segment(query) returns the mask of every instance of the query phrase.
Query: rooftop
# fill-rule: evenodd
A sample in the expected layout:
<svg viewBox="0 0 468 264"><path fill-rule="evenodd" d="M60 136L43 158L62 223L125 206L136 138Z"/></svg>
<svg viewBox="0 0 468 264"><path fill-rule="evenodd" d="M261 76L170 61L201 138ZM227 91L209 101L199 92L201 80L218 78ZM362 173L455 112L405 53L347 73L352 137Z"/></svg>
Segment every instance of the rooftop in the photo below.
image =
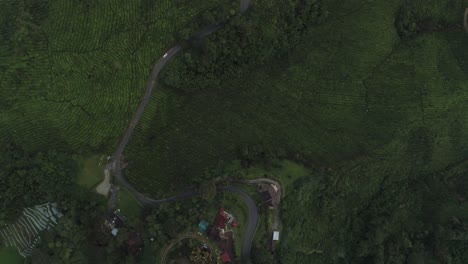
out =
<svg viewBox="0 0 468 264"><path fill-rule="evenodd" d="M229 263L231 260L227 252L223 252L220 256L221 259L223 263Z"/></svg>
<svg viewBox="0 0 468 264"><path fill-rule="evenodd" d="M226 213L225 213L223 208L221 207L219 210L219 211L215 218L214 225L222 229L224 229L228 220Z"/></svg>

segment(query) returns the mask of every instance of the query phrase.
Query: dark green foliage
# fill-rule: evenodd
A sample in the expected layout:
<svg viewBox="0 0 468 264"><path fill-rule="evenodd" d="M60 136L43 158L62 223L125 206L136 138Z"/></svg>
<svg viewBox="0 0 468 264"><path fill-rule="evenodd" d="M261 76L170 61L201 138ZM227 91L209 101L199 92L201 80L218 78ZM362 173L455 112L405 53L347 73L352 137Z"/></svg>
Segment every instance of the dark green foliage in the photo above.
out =
<svg viewBox="0 0 468 264"><path fill-rule="evenodd" d="M320 1L275 1L267 3L253 4L250 10L244 15L238 14L230 18L223 29L204 39L170 64L164 72L163 79L166 85L189 94L209 88L218 89L224 79L240 76L253 68L266 63L270 60L281 57L297 44L304 31L309 27L323 22L327 18L328 13ZM208 22L223 21L233 13L225 8L214 13L218 14L228 13L220 17L212 16L210 11L203 15L198 21ZM187 29L181 32L183 36L178 38L186 39L190 32L197 31L202 27L195 23L195 30Z"/></svg>
<svg viewBox="0 0 468 264"><path fill-rule="evenodd" d="M62 203L66 217L53 236L46 238L33 261L48 263L84 262L89 252L82 245L97 243L93 226L100 208L84 197L70 184L77 170L73 157L46 149L112 152L139 100L152 63L169 47L211 23L231 18L223 29L200 41L194 41L164 69L163 80L155 91L134 136L126 150L125 159L129 161L125 174L138 190L158 198L200 185L207 201L213 200L213 180L232 172L225 164L241 159L244 168L274 166L276 160L289 159L326 168L296 182L294 188L288 186L281 213L283 220L277 262L282 263L465 263L467 258L466 169L454 171L446 167L468 156L467 84L468 70L467 36L459 27L467 0L425 1L252 0L251 9L243 16L232 14L234 4L217 8L219 1L87 1L2 1L0 12L0 138L23 145L2 148L0 168L3 220L10 219L25 206L53 199ZM149 248L156 252L169 240L206 218L206 204L198 199L155 209L145 220L145 239L156 238ZM108 245L95 249L100 255L90 263L126 261L118 249L131 230L125 227L117 239L100 238ZM275 263L261 245L257 245L256 263ZM291 181L296 175L277 175L280 180Z"/></svg>
<svg viewBox="0 0 468 264"><path fill-rule="evenodd" d="M190 200L169 204L165 204L155 208L146 216L145 222L147 239L154 238L153 247L154 250L158 250L171 239L175 238L186 231L192 229L197 226L200 220L203 219L203 215L208 211L209 205L198 198L193 198Z"/></svg>
<svg viewBox="0 0 468 264"><path fill-rule="evenodd" d="M102 232L99 227L102 222L102 216L105 211L105 207L95 201L103 199L96 194L92 194L83 189L74 189L69 192L67 197L60 201L60 210L64 215L60 220L57 226L52 230L48 231L42 235L42 240L38 247L34 250L32 257L27 259L27 263L36 264L89 263L93 256L89 256L88 249L94 247L99 239L97 234ZM102 255L106 252L102 247L99 254ZM119 248L119 244L113 248L114 250Z"/></svg>
<svg viewBox="0 0 468 264"><path fill-rule="evenodd" d="M214 199L216 195L216 185L214 181L207 181L204 183L202 183L199 189L199 192L202 198L209 202L212 202Z"/></svg>
<svg viewBox="0 0 468 264"><path fill-rule="evenodd" d="M251 259L253 264L274 264L278 263L277 261L272 254L264 245L257 247L253 247L252 250Z"/></svg>
<svg viewBox="0 0 468 264"><path fill-rule="evenodd" d="M463 14L462 11L466 4L466 0L451 0L447 1L427 0L405 0L398 13L396 20L396 26L401 37L412 37L419 33L424 33L436 31L443 31L461 29L462 19Z"/></svg>
<svg viewBox="0 0 468 264"><path fill-rule="evenodd" d="M214 61L203 62L203 57L193 57L197 50L183 53L166 67L167 72L178 78L185 78L189 84L176 87L162 87L154 94L138 128L126 151L130 163L126 174L139 189L158 197L164 196L163 192L174 193L204 180L206 171L232 160L242 160L245 167L261 163L266 165L275 159L290 159L305 164L319 164L333 167L341 161L361 156L375 157L380 150L391 143L397 145L408 139L414 139L413 143L400 151L408 154L407 158L396 161L405 163L419 153L426 153L414 161L414 170L427 172L441 168L468 155L466 126L468 113L466 91L468 67L467 54L464 50L468 44L465 32L429 32L410 38L400 38L394 24L401 1L374 1L361 4L325 1L321 3L330 13L328 19L318 24L313 23L301 33L297 43L286 48L286 55L277 60L265 55L262 67L260 55L269 51L262 47L283 38L282 12L292 14L290 9L276 10L277 2L259 1L245 16L239 17L241 36L252 34L252 38L242 50L253 54L240 58L254 67L244 72L223 77L224 71L241 70L245 65L228 64L229 59L220 58L234 49L223 49L220 41L224 35L232 38L234 48L240 47L239 38L226 34L236 28L228 25L207 39L207 43L213 42L213 47L207 54L227 66L220 66ZM205 63L212 70L192 74L184 70L178 71L176 66L186 55L195 63ZM242 26L249 21L256 21L250 25L259 31L250 32ZM200 92L185 92L200 86L207 88ZM219 82L217 86L208 85L212 80Z"/></svg>
<svg viewBox="0 0 468 264"><path fill-rule="evenodd" d="M23 150L21 146L11 144L3 145L3 150L0 154L0 193L2 204L2 221L10 220L24 209L22 208L49 202L66 200L73 188L74 180L77 174L78 170L77 160L73 157L66 154L53 151L34 153L29 153Z"/></svg>
<svg viewBox="0 0 468 264"><path fill-rule="evenodd" d="M180 29L180 31L175 32L176 39L180 41L187 41L194 36L198 36L201 31L212 26L213 25L220 24L228 20L237 13L238 8L239 4L238 1L227 0L218 2L219 6L206 10L205 10L199 15L195 17ZM201 37L195 37L190 41L199 41Z"/></svg>
<svg viewBox="0 0 468 264"><path fill-rule="evenodd" d="M21 0L17 1L0 1L0 139L7 141L14 141L30 151L37 151L49 147L62 151L91 152L95 153L112 152L140 98L150 70L155 59L163 55L166 49L175 44L174 34L200 13L220 4L218 0L196 1L178 1L168 0L148 1L144 0L132 1L106 0L98 2L86 0L80 1L74 0L52 1L43 0L31 1Z"/></svg>
<svg viewBox="0 0 468 264"><path fill-rule="evenodd" d="M326 180L337 176L328 174L320 175L310 175L316 180L309 180L298 185L298 191L288 197L283 205L284 213L284 239L281 244L281 261L286 263L419 263L418 259L426 263L462 263L463 252L458 249L466 248L468 235L468 205L457 198L460 194L453 191L457 180L462 178L468 171L466 161L437 173L429 174L407 175L401 181L389 173L369 200L364 199L365 192L358 192L350 186L332 187ZM410 169L406 173L412 173Z"/></svg>

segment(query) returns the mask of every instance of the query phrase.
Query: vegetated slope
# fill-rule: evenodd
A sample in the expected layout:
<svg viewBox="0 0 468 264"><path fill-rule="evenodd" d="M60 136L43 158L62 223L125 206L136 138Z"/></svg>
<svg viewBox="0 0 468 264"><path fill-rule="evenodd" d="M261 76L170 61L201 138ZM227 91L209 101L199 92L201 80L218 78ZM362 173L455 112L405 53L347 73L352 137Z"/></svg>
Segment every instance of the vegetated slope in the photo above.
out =
<svg viewBox="0 0 468 264"><path fill-rule="evenodd" d="M40 203L57 202L59 203L72 198L75 192L76 186L72 183L77 174L78 168L75 156L70 155L51 150L42 152L28 152L18 146L11 144L7 146L3 146L2 152L0 152L0 191L0 224L8 224L19 217L24 208L34 206Z"/></svg>
<svg viewBox="0 0 468 264"><path fill-rule="evenodd" d="M249 72L254 68L267 63L271 59L285 54L291 46L296 45L304 26L303 22L294 18L294 8L297 1L286 2L282 1L254 1L246 14L235 16L220 30L184 52L167 65L162 75L164 80L159 83L160 87L164 84L174 86L163 91L159 89L154 94L138 128L125 153L130 163L125 173L142 191L151 192L156 195L158 191L172 191L189 186L200 180L200 176L207 167L214 165L212 157L218 155L217 150L224 148L225 156L220 158L229 160L235 157L238 147L243 142L232 142L236 137L228 139L229 142L196 142L195 138L215 135L215 141L228 136L218 129L236 129L237 124L231 122L232 118L241 123L245 121L242 115L251 113L236 110L235 117L219 118L225 112L221 111L226 104L236 107L244 107L252 100L251 95L241 92L247 86L259 85L251 82L255 77L247 77ZM326 11L318 11L319 7L317 3L307 9L316 12L309 20L315 25ZM249 142L255 142L256 138L246 132L242 132ZM205 126L206 121L217 127L213 129ZM190 163L186 163L187 154L192 155ZM238 86L238 82L243 82L244 88ZM209 121L202 118L212 116ZM247 96L248 101L239 96ZM218 123L210 123L216 118ZM256 130L261 138L261 130ZM288 20L292 25L287 28ZM225 144L231 144L227 149ZM245 104L238 105L244 100ZM194 109L202 105L201 109ZM307 12L304 17L310 16ZM178 116L184 112L183 117ZM167 138L168 133L173 134ZM192 99L199 102L191 102Z"/></svg>
<svg viewBox="0 0 468 264"><path fill-rule="evenodd" d="M467 38L461 30L429 32L422 31L411 37L400 38L395 21L403 1L377 1L361 3L339 3L335 1L321 1L321 8L331 15L322 22L308 28L294 47L289 47L289 54L277 60L269 60L262 66L245 68L240 75L228 74L215 80L219 85L209 85L200 90L190 90L192 86L170 87L157 91L136 136L130 144L127 153L130 162L127 173L140 190L157 195L163 192L176 191L210 176L203 176L209 169L238 158L286 158L333 167L338 161L361 155L375 156L377 151L397 138L411 136L415 144L426 148L427 162L425 170L440 169L466 156L468 136L465 132L468 114L467 103L467 54L462 49L468 45ZM264 32L268 32L270 22L278 17L266 18L253 5L251 15L260 15ZM217 50L236 48L237 43L215 43ZM225 65L220 61L209 68L227 67L226 72L240 65ZM208 50L202 58L217 57ZM193 87L198 87L199 78L194 80ZM215 38L223 39L221 31Z"/></svg>
<svg viewBox="0 0 468 264"><path fill-rule="evenodd" d="M468 166L466 161L429 174L422 173L419 166L412 165L412 155L405 154L404 145L388 147L381 153L390 156L386 158L379 157L363 160L358 164L336 171L315 174L297 184L295 192L288 196L282 204L283 223L284 229L279 254L280 263L464 263L467 257L468 219L468 206L466 202L468 187L466 177ZM406 161L391 154L399 150Z"/></svg>
<svg viewBox="0 0 468 264"><path fill-rule="evenodd" d="M0 6L0 71L0 140L13 141L31 150L47 147L77 151L111 151L118 140L133 113L140 98L153 61L164 53L166 49L174 43L173 33L179 31L182 26L194 16L217 3L217 1L122 1L116 0L98 1L20 1L1 1Z"/></svg>

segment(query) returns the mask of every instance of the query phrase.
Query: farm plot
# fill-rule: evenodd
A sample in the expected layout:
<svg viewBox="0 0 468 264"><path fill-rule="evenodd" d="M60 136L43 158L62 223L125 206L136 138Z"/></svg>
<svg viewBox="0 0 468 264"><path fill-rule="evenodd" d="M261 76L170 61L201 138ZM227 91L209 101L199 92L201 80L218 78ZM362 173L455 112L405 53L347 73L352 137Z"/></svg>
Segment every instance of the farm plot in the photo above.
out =
<svg viewBox="0 0 468 264"><path fill-rule="evenodd" d="M329 8L336 15L322 25L312 28L287 58L276 60L241 77L223 81L220 86L187 96L169 88L162 89L155 94L136 134L128 146L127 155L130 164L126 173L138 189L156 195L166 192L174 192L192 184L212 168L239 157L246 146L258 146L259 152L273 157L299 159L332 167L339 167L339 161L358 156L377 156L380 148L400 137L418 139L408 151L427 152L429 156L421 165L427 170L441 168L467 155L463 142L468 140L466 131L467 117L467 92L463 87L467 85L468 57L461 47L468 45L464 32L436 32L401 41L394 24L395 14L399 7L399 1L376 1L359 9L337 5ZM350 16L346 8L357 9Z"/></svg>
<svg viewBox="0 0 468 264"><path fill-rule="evenodd" d="M13 224L7 226L0 230L0 237L3 243L8 247L13 247L17 248L21 256L26 257L31 255L33 249L40 240L40 231L47 230L56 225L58 220L62 217L61 213L57 211L55 203L46 203L48 204L39 205L24 209L20 218Z"/></svg>
<svg viewBox="0 0 468 264"><path fill-rule="evenodd" d="M167 48L175 43L173 34L193 17L209 7L215 5L218 1L171 1L167 0L151 1L129 1L109 0L96 2L88 1L40 1L1 2L0 7L0 55L1 59L0 96L2 111L0 111L0 140L13 141L35 151L45 146L61 150L90 152L94 153L111 152L131 117L142 94L145 83L154 60L162 55Z"/></svg>

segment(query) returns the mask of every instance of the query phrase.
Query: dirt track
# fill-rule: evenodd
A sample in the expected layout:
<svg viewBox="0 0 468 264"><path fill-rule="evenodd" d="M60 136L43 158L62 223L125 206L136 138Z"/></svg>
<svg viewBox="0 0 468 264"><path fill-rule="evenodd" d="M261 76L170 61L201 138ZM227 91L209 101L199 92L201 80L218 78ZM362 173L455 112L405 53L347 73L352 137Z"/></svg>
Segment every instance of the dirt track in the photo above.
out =
<svg viewBox="0 0 468 264"><path fill-rule="evenodd" d="M201 241L207 245L209 245L213 252L215 251L216 247L212 245L211 241L204 237L197 234L191 233L184 235L177 238L169 242L169 244L163 249L160 262L161 264L165 264L166 262L166 258L168 254L174 245L182 240L190 238ZM215 253L215 258L217 257Z"/></svg>

